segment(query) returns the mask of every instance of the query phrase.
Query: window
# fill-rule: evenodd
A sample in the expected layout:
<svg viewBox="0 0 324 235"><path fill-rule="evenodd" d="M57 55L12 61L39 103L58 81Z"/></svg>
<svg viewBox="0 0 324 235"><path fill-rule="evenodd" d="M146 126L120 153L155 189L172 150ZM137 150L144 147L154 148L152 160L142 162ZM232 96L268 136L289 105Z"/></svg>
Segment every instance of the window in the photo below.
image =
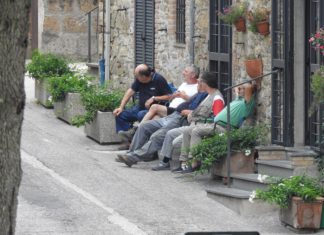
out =
<svg viewBox="0 0 324 235"><path fill-rule="evenodd" d="M185 43L185 0L177 0L176 13L176 42L179 43Z"/></svg>

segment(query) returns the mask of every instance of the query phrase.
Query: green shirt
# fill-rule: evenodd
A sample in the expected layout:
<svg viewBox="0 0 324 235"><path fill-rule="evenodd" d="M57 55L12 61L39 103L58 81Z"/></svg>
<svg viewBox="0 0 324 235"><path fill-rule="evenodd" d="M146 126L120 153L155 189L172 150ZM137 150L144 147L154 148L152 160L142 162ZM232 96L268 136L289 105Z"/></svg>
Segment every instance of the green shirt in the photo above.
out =
<svg viewBox="0 0 324 235"><path fill-rule="evenodd" d="M248 103L246 103L244 98L243 97L239 97L230 103L230 120L231 126L238 128L247 117L251 114L253 110L255 105L255 100L253 95L251 99ZM214 119L214 121L222 126L226 126L227 122L227 107L225 107Z"/></svg>

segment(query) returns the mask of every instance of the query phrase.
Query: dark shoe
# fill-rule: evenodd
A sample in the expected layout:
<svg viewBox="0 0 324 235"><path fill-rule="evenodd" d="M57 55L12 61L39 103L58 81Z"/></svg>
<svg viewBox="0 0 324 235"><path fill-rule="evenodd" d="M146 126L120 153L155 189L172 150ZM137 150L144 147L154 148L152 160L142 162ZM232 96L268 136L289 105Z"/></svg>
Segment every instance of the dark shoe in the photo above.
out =
<svg viewBox="0 0 324 235"><path fill-rule="evenodd" d="M171 170L171 172L178 173L176 172L181 172L183 170L181 166L175 169Z"/></svg>
<svg viewBox="0 0 324 235"><path fill-rule="evenodd" d="M155 153L149 156L147 156L141 159L145 162L149 162L151 161L158 160L159 159L158 152L155 152Z"/></svg>
<svg viewBox="0 0 324 235"><path fill-rule="evenodd" d="M183 173L181 174L191 173L196 171L200 169L200 165L198 165L195 167L194 168L190 165L180 173Z"/></svg>
<svg viewBox="0 0 324 235"><path fill-rule="evenodd" d="M131 143L127 143L123 144L119 147L118 146L118 150L129 150L130 144Z"/></svg>
<svg viewBox="0 0 324 235"><path fill-rule="evenodd" d="M169 163L164 163L162 160L158 165L152 168L153 171L168 170L170 169L170 163L168 162Z"/></svg>
<svg viewBox="0 0 324 235"><path fill-rule="evenodd" d="M137 161L133 160L130 156L124 155L118 155L120 154L117 155L120 162L124 163L129 167L130 167L135 164L137 164Z"/></svg>

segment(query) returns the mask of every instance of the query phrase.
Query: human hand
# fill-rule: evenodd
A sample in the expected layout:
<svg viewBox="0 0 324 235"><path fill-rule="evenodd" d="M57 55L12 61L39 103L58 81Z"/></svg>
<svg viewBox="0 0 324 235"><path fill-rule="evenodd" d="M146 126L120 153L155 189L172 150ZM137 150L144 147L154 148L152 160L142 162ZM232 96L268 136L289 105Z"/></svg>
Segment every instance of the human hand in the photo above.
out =
<svg viewBox="0 0 324 235"><path fill-rule="evenodd" d="M187 116L193 111L191 110L182 110L181 113L181 115L186 117Z"/></svg>
<svg viewBox="0 0 324 235"><path fill-rule="evenodd" d="M147 109L149 109L152 104L153 104L154 100L155 99L152 98L148 99L145 103L146 110Z"/></svg>
<svg viewBox="0 0 324 235"><path fill-rule="evenodd" d="M119 107L120 108L116 108L113 112L114 115L117 116L123 111L123 108Z"/></svg>

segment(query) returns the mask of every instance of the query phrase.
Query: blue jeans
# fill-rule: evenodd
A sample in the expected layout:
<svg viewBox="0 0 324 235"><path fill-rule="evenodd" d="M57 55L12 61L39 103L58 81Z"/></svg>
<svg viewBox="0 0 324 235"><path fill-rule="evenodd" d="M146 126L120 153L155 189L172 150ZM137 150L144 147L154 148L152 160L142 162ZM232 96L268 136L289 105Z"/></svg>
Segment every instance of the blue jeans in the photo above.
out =
<svg viewBox="0 0 324 235"><path fill-rule="evenodd" d="M126 109L117 116L116 117L116 130L117 134L119 131L126 131L131 128L133 122L137 121L141 121L145 115L148 111L147 109L142 109L137 105L136 105L131 108L127 109Z"/></svg>

